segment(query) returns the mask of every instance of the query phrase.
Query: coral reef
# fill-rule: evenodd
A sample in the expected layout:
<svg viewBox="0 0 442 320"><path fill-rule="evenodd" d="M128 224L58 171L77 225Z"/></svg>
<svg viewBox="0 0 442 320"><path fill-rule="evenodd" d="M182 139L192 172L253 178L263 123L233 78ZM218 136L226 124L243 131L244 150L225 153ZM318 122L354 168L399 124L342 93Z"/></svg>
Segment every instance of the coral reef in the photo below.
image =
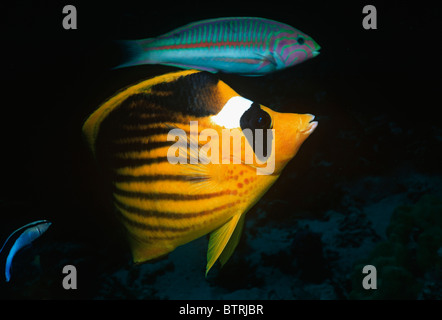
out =
<svg viewBox="0 0 442 320"><path fill-rule="evenodd" d="M387 230L387 240L379 242L367 258L359 261L354 268L353 281L353 289L350 294L351 299L402 299L437 298L438 286L425 280L425 289L419 294L424 286L424 280L430 273L433 279L439 277L442 269L442 199L431 195L424 195L415 205L399 206L394 212ZM365 275L360 272L365 265L374 265L377 269L377 290L365 290L361 284Z"/></svg>

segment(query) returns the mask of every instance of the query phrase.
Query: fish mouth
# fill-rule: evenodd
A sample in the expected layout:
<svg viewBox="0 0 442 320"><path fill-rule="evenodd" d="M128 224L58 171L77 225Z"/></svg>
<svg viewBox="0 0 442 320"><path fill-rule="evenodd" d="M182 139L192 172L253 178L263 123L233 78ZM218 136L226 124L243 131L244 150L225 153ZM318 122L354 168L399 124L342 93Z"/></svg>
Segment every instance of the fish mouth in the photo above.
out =
<svg viewBox="0 0 442 320"><path fill-rule="evenodd" d="M315 130L318 124L318 121L313 121L315 118L315 116L310 114L308 115L312 117L311 118L309 121L308 126L304 129L299 131L301 132L301 133L309 135L310 134Z"/></svg>
<svg viewBox="0 0 442 320"><path fill-rule="evenodd" d="M315 57L319 55L320 53L321 46L320 46L317 44L315 44L315 49L316 50L312 51L312 56Z"/></svg>

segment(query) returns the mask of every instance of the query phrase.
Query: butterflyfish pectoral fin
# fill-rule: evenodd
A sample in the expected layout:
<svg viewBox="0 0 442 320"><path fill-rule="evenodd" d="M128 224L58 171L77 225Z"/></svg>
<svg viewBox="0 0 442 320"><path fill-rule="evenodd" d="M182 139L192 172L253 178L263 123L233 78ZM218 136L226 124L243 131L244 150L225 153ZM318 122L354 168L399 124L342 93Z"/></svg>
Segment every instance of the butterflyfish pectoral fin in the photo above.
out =
<svg viewBox="0 0 442 320"><path fill-rule="evenodd" d="M238 224L241 219L242 214L238 214L233 216L229 221L222 226L211 233L208 248L207 257L206 276L211 268L219 257L220 257L225 249L227 249L226 253L222 256L221 263L224 264L231 255L233 251L237 244L238 238L239 240L239 235L235 235L236 240L232 241L232 245L228 245L229 240L231 239L234 234ZM241 230L239 230L240 235Z"/></svg>

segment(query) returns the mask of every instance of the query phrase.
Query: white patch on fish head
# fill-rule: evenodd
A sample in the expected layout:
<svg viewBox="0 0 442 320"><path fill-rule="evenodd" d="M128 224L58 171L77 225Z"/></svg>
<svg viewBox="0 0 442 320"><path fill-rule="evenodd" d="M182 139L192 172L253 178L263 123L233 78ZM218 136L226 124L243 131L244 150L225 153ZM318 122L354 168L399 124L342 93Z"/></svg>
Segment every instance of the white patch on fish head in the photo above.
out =
<svg viewBox="0 0 442 320"><path fill-rule="evenodd" d="M236 128L240 127L240 120L245 111L249 109L253 103L252 101L247 99L240 96L234 96L228 100L221 110L217 115L211 116L211 120L216 124L222 127L229 129Z"/></svg>

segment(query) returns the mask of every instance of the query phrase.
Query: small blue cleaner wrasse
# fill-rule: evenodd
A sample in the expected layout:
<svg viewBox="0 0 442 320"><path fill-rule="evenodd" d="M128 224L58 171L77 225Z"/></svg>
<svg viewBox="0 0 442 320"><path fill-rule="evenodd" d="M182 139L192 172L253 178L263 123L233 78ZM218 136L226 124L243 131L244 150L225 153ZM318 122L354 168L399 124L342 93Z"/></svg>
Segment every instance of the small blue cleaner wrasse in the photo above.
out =
<svg viewBox="0 0 442 320"><path fill-rule="evenodd" d="M231 73L252 76L260 76L301 63L319 54L320 46L308 35L286 24L267 19L252 17L230 17L205 20L188 24L158 37L138 40L127 40L119 41L129 58L117 68L147 64L159 64L173 66L185 69L195 69L205 71Z"/></svg>
<svg viewBox="0 0 442 320"><path fill-rule="evenodd" d="M210 233L207 256L206 274L218 259L223 266L232 254L240 239L246 213L263 195L280 176L283 169L318 125L312 114L279 113L241 96L212 73L193 70L185 70L155 77L121 90L98 107L83 124L83 133L112 195L114 209L126 230L134 263L141 263L166 255L180 246ZM257 161L263 151L265 142L267 162ZM180 162L173 161L177 153L184 155ZM259 143L259 133L268 135ZM262 169L267 174L258 174L258 169ZM173 132L182 132L185 139ZM268 171L270 162L274 165Z"/></svg>
<svg viewBox="0 0 442 320"><path fill-rule="evenodd" d="M15 237L15 240L10 248L6 258L5 271L5 277L7 282L9 282L11 277L11 269L14 256L23 248L29 245L36 239L40 237L51 226L51 222L44 220L38 220L21 227L13 232L6 240L3 246L0 250L1 254L8 246L10 241L12 241Z"/></svg>

